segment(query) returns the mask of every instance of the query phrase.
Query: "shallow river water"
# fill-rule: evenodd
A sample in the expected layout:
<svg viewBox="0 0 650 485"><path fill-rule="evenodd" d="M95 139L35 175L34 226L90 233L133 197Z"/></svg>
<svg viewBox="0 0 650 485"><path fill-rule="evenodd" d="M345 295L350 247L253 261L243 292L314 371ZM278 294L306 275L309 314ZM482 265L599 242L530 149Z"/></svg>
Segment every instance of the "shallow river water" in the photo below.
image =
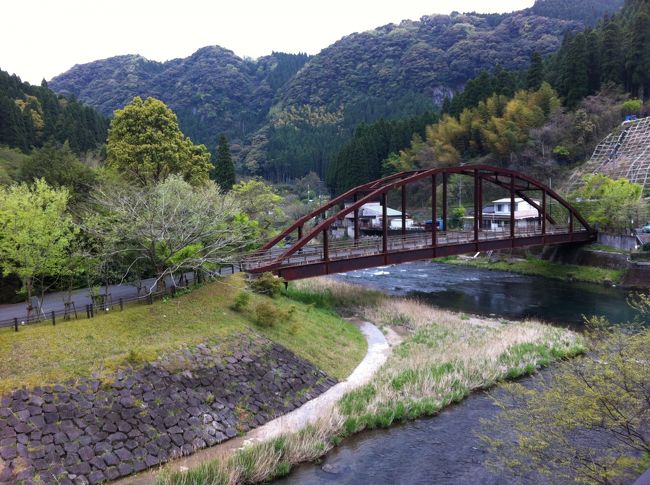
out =
<svg viewBox="0 0 650 485"><path fill-rule="evenodd" d="M485 463L486 447L476 435L482 431L479 419L495 415L499 411L487 393L475 393L460 403L448 408L435 417L423 419L386 429L364 432L349 439L326 456L321 463L302 465L279 483L298 484L497 484L536 483L529 477L515 477L503 471L490 470ZM452 310L515 319L532 317L562 325L580 328L584 315L604 315L613 323L622 323L632 319L634 314L626 303L628 293L618 288L607 288L592 284L574 283L508 273L427 262L420 262L353 272L335 276L340 280L372 287L391 294L415 296L431 304ZM534 379L521 380L527 385L534 385Z"/></svg>

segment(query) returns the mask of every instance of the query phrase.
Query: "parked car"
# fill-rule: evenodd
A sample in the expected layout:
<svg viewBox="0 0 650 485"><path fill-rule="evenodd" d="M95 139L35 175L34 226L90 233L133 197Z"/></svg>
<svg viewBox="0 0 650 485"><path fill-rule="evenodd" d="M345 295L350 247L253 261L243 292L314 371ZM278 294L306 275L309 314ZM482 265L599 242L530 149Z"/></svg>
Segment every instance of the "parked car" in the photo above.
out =
<svg viewBox="0 0 650 485"><path fill-rule="evenodd" d="M641 228L641 232L644 233L650 233L650 221L649 223Z"/></svg>

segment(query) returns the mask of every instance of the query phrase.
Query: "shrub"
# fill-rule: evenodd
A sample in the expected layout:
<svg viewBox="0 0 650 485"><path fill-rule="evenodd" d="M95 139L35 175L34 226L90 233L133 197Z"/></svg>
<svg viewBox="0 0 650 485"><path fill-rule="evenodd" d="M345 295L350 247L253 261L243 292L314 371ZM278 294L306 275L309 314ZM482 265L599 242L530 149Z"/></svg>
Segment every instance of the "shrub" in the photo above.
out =
<svg viewBox="0 0 650 485"><path fill-rule="evenodd" d="M249 282L249 286L254 292L272 297L275 297L280 294L284 283L284 279L278 277L268 272L253 279Z"/></svg>
<svg viewBox="0 0 650 485"><path fill-rule="evenodd" d="M646 243L641 246L641 250L644 252L650 252L650 242L649 242L647 243Z"/></svg>
<svg viewBox="0 0 650 485"><path fill-rule="evenodd" d="M262 302L257 305L255 310L256 318L256 323L263 327L271 327L275 326L276 322L282 317L282 313L273 303L269 302Z"/></svg>
<svg viewBox="0 0 650 485"><path fill-rule="evenodd" d="M245 291L241 291L236 296L233 304L231 305L231 309L237 312L243 311L248 305L250 301L250 294Z"/></svg>
<svg viewBox="0 0 650 485"><path fill-rule="evenodd" d="M643 104L641 100L635 98L626 100L623 104L623 111L625 115L639 114L641 110Z"/></svg>
<svg viewBox="0 0 650 485"><path fill-rule="evenodd" d="M552 151L556 158L558 162L564 162L569 161L571 155L570 150L566 147L562 145L557 145Z"/></svg>

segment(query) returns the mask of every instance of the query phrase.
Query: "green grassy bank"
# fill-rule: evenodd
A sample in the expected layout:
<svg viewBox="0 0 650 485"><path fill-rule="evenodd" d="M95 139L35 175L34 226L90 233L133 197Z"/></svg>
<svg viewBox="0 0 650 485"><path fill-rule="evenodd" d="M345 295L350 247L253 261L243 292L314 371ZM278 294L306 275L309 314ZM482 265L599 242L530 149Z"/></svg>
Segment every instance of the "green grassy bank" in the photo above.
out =
<svg viewBox="0 0 650 485"><path fill-rule="evenodd" d="M243 278L236 275L197 288L188 294L149 305L139 305L128 307L123 310L100 315L93 319L74 320L62 323L54 327L47 323L24 326L17 333L9 329L0 329L0 394L22 386L30 387L82 377L105 376L121 366L135 365L154 360L162 353L211 340L218 340L251 328L308 360L329 374L340 379L348 375L364 357L367 346L365 340L358 328L329 311L280 296L272 301L284 314L291 312L291 322L281 321L271 327L260 327L255 322L255 306L272 300L267 296L252 295L247 307L240 311L229 309L244 286Z"/></svg>

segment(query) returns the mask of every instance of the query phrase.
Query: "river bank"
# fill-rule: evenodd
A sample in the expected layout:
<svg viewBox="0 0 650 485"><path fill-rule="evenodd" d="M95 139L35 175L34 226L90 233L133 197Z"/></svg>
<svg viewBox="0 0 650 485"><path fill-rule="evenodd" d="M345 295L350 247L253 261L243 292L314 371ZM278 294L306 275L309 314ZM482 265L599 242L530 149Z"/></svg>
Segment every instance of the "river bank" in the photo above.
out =
<svg viewBox="0 0 650 485"><path fill-rule="evenodd" d="M445 258L442 262L448 264L492 270L512 272L517 274L537 276L552 279L566 281L575 281L599 284L609 286L621 284L626 270L558 263L533 257L523 258L516 258L510 257L506 259L491 260L485 256L480 256L476 258L460 257Z"/></svg>
<svg viewBox="0 0 650 485"><path fill-rule="evenodd" d="M0 466L0 483L99 483L129 475L231 439L286 413L317 397L354 369L366 353L366 341L358 327L325 310L315 308L280 295L276 298L245 292L247 304L235 306L246 286L242 276L234 275L193 289L190 293L150 304L134 306L88 319L70 320L54 326L43 323L26 326L18 331L0 329ZM256 317L257 308L270 309L277 320L261 325Z"/></svg>
<svg viewBox="0 0 650 485"><path fill-rule="evenodd" d="M375 322L391 336L392 351L385 365L376 373L371 382L346 394L331 413L300 431L246 447L218 460L211 461L186 471L167 471L159 479L160 484L227 483L256 482L284 475L298 462L312 460L324 454L346 437L368 428L387 427L393 424L435 414L450 404L461 400L475 391L489 387L502 380L532 373L555 360L575 355L585 350L581 338L570 331L533 322L504 322L494 318L472 317L437 309L412 300L402 299L378 298L376 292L371 292L364 298L365 289L335 282L327 279L292 285L289 295L299 301L319 306L336 306L340 302L354 302L357 311L364 318ZM364 301L373 301L372 305L363 307Z"/></svg>

